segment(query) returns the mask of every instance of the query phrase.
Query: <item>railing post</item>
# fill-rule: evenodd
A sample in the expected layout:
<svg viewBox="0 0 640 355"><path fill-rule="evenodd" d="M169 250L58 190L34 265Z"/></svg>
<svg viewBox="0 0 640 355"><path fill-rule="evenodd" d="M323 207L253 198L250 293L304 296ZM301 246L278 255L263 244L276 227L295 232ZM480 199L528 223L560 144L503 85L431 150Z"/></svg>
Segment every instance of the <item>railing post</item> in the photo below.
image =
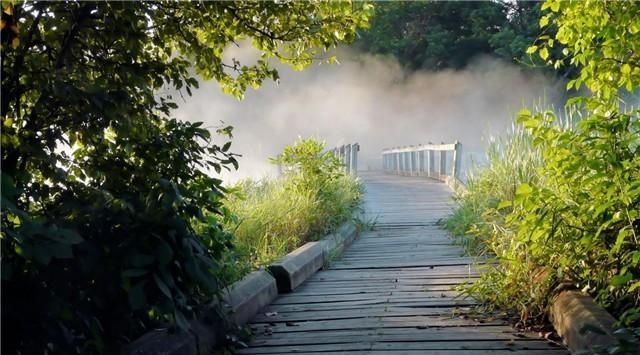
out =
<svg viewBox="0 0 640 355"><path fill-rule="evenodd" d="M357 175L357 164L358 160L359 144L355 143L356 144L352 144L351 151L352 155L351 160L351 173L355 175Z"/></svg>
<svg viewBox="0 0 640 355"><path fill-rule="evenodd" d="M457 141L455 141L455 148L453 152L453 172L452 174L454 178L459 180L460 169L461 163L461 149L462 151L461 143Z"/></svg>
<svg viewBox="0 0 640 355"><path fill-rule="evenodd" d="M439 174L439 178L441 181L446 174L446 152L445 150L441 150L440 153L440 159ZM444 142L441 143L444 144Z"/></svg>
<svg viewBox="0 0 640 355"><path fill-rule="evenodd" d="M409 160L409 176L412 176L413 174L414 167L413 156L413 150L412 152L413 146L409 146L408 156Z"/></svg>
<svg viewBox="0 0 640 355"><path fill-rule="evenodd" d="M428 149L428 172L427 176L430 177L432 176L432 172L436 169L434 167L435 159L435 155L434 151L430 149L429 151ZM430 141L429 144L432 144Z"/></svg>
<svg viewBox="0 0 640 355"><path fill-rule="evenodd" d="M387 170L386 161L387 157L385 153L383 151L382 156L382 168L383 172L386 172Z"/></svg>
<svg viewBox="0 0 640 355"><path fill-rule="evenodd" d="M350 174L351 170L351 148L352 150L351 144L347 144L346 146L345 144L345 160L344 164L345 168L345 172L346 174Z"/></svg>
<svg viewBox="0 0 640 355"><path fill-rule="evenodd" d="M417 152L418 158L418 174L419 176L423 175L425 166L425 157L424 150L420 150ZM422 147L422 143L418 146L421 148Z"/></svg>
<svg viewBox="0 0 640 355"><path fill-rule="evenodd" d="M412 152L408 151L404 153L405 157L405 167L404 171L405 175L409 174L410 176L411 167L410 156L411 158L411 153ZM410 150L410 146L406 146L405 148Z"/></svg>

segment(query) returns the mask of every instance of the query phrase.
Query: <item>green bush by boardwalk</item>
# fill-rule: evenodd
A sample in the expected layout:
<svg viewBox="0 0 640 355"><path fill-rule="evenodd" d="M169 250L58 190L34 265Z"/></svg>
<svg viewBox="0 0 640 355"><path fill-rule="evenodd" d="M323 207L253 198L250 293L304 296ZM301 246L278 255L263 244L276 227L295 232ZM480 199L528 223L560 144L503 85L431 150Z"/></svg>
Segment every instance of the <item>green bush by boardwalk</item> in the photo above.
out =
<svg viewBox="0 0 640 355"><path fill-rule="evenodd" d="M552 110L530 111L524 108L517 117L518 126L512 134L490 146L488 164L476 170L469 180L469 191L459 196L460 207L447 222L449 229L462 237L470 252L490 254L496 256L497 266L470 287L469 292L489 305L514 312L526 322L535 322L543 319L555 286L567 281L589 293L620 320L622 326L638 329L640 322L640 112L624 104L623 98L637 93L640 86L640 4L636 2L571 2L547 1L542 7L546 12L540 22L542 27L553 26L558 31L555 37L544 36L528 51L547 61L550 47L561 45L567 61L549 61L550 66L574 65L580 68L579 76L568 83L568 88L588 87L591 95L573 98L567 108L570 117L558 118ZM579 112L581 119L573 119Z"/></svg>
<svg viewBox="0 0 640 355"><path fill-rule="evenodd" d="M213 134L198 123L177 121L172 115L178 103L168 92L177 91L186 98L198 87L198 79L218 81L223 91L240 99L248 87L259 88L266 79L279 79L273 64L277 61L302 71L327 49L354 39L356 28L366 27L371 5L344 2L105 2L92 1L26 2L2 1L2 57L2 185L1 189L2 354L115 354L120 347L160 324L186 329L188 320L223 289L234 236L223 223L232 216L222 202L226 192L215 173L238 166L228 140L233 130L223 127ZM242 42L251 43L263 56L255 63L224 62L225 47Z"/></svg>
<svg viewBox="0 0 640 355"><path fill-rule="evenodd" d="M351 218L354 209L358 208L361 198L361 186L355 177L344 173L344 168L331 152L326 152L325 144L314 139L301 139L293 145L285 147L283 154L273 163L280 164L284 175L277 179L246 180L233 187L227 196L225 204L234 216L225 226L234 232L236 239L236 252L239 256L240 267L235 269L243 271L235 276L240 276L252 268L264 266L309 241L319 239L347 220Z"/></svg>

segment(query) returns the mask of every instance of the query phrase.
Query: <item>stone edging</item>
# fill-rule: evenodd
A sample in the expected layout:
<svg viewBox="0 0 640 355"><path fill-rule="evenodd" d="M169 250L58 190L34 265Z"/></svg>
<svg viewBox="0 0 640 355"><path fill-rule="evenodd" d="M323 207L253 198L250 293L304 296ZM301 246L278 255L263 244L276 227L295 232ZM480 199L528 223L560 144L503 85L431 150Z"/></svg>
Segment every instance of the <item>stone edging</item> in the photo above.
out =
<svg viewBox="0 0 640 355"><path fill-rule="evenodd" d="M596 303L591 296L579 291L571 289L563 289L552 300L548 314L554 328L565 344L572 353L592 350L597 347L605 348L616 345L618 341L613 334L615 328L614 325L616 321L613 316ZM463 193L467 191L465 184L457 179L448 177L445 182L454 193Z"/></svg>
<svg viewBox="0 0 640 355"><path fill-rule="evenodd" d="M555 329L571 352L585 351L588 352L597 347L605 348L616 345L618 342L613 333L616 320L605 310L596 303L591 296L577 290L562 290L552 299L549 313L549 317Z"/></svg>
<svg viewBox="0 0 640 355"><path fill-rule="evenodd" d="M223 310L229 310L228 321L232 324L239 326L243 325L247 322L264 307L270 304L277 296L278 292L290 292L321 268L337 253L341 253L357 236L358 232L354 221L349 221L340 226L335 232L316 242L310 242L293 251L268 267L273 275L264 270L256 270L233 284L223 292L222 304ZM152 330L130 344L120 353L124 355L198 355L207 353L223 340L225 327L223 322L213 314L206 314L201 319L193 320L191 324L192 328L190 332L180 332L172 334L165 329Z"/></svg>
<svg viewBox="0 0 640 355"><path fill-rule="evenodd" d="M275 278L280 293L287 293L292 291L318 270L333 257L333 254L337 252L341 253L344 248L350 244L357 235L357 228L353 222L347 222L340 227L336 232L327 236L319 241L313 242L309 242L288 254L278 261L267 267Z"/></svg>

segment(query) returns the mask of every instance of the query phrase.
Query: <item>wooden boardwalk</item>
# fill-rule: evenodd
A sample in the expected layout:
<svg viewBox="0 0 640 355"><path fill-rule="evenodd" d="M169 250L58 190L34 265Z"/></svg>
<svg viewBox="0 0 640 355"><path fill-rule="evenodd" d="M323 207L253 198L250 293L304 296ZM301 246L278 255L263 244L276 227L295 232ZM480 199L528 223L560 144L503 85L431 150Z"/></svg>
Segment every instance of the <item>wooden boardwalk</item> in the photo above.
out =
<svg viewBox="0 0 640 355"><path fill-rule="evenodd" d="M237 354L390 354L449 354L566 354L566 351L532 334L519 333L501 320L479 319L470 311L474 301L459 298L452 287L473 280L478 276L470 258L461 256L462 248L452 245L445 232L436 223L452 211L451 192L445 184L424 178L395 176L364 172L361 176L366 185L365 204L367 218L376 218L376 225L373 231L363 233L344 254L327 269L318 272L292 293L280 296L250 323L255 335L248 349L239 350Z"/></svg>

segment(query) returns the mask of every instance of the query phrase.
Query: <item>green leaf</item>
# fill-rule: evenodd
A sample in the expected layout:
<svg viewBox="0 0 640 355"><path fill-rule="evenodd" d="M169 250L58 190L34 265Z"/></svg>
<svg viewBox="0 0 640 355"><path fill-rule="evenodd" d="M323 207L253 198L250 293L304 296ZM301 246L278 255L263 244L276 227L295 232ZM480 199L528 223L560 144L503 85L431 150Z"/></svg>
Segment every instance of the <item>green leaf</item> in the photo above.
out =
<svg viewBox="0 0 640 355"><path fill-rule="evenodd" d="M521 196L525 196L529 195L533 192L533 188L528 184L526 183L522 183L524 184L520 184L516 190L516 195Z"/></svg>
<svg viewBox="0 0 640 355"><path fill-rule="evenodd" d="M159 265L167 265L172 260L173 256L173 251L168 243L167 243L163 241L158 241L158 246L156 250L156 255Z"/></svg>
<svg viewBox="0 0 640 355"><path fill-rule="evenodd" d="M548 48L544 47L539 51L539 55L543 60L547 60L549 56Z"/></svg>
<svg viewBox="0 0 640 355"><path fill-rule="evenodd" d="M149 271L145 269L130 269L123 272L122 271L122 276L127 277L137 277L141 276L146 275Z"/></svg>
<svg viewBox="0 0 640 355"><path fill-rule="evenodd" d="M172 294L169 288L166 284L161 278L161 277L156 274L153 274L153 278L157 286L160 290L167 298L171 300L173 299Z"/></svg>
<svg viewBox="0 0 640 355"><path fill-rule="evenodd" d="M144 287L147 281L143 281L138 283L132 287L128 291L128 301L130 306L133 311L142 309L145 305L145 300Z"/></svg>
<svg viewBox="0 0 640 355"><path fill-rule="evenodd" d="M138 253L139 254L135 254L130 258L131 262L131 263L134 267L139 268L152 264L155 260L156 259L152 256Z"/></svg>
<svg viewBox="0 0 640 355"><path fill-rule="evenodd" d="M502 201L498 204L497 209L503 209L505 208L512 207L513 204L512 201L508 200L503 200L505 201Z"/></svg>
<svg viewBox="0 0 640 355"><path fill-rule="evenodd" d="M539 27L542 28L548 25L549 21L549 17L547 16L542 16L540 19L539 23Z"/></svg>
<svg viewBox="0 0 640 355"><path fill-rule="evenodd" d="M184 315L181 311L176 309L174 312L174 318L176 322L176 323L180 329L186 330L190 329L190 325L188 321Z"/></svg>
<svg viewBox="0 0 640 355"><path fill-rule="evenodd" d="M622 274L614 276L609 283L613 286L617 288L622 286L633 279L633 274L627 271Z"/></svg>

